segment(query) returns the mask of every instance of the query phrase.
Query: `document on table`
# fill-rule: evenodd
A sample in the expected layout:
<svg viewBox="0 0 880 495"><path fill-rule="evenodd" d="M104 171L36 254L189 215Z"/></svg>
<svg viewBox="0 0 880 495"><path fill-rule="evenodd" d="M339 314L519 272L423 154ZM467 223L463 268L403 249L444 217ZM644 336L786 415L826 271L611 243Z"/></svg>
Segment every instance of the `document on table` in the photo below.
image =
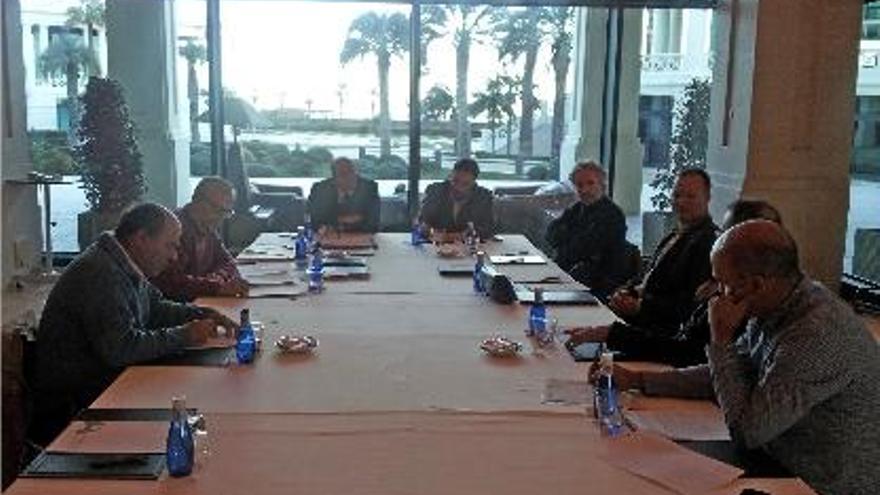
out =
<svg viewBox="0 0 880 495"><path fill-rule="evenodd" d="M289 283L291 284L276 285L252 286L249 290L247 298L290 298L302 295L307 292L307 287L301 283Z"/></svg>
<svg viewBox="0 0 880 495"><path fill-rule="evenodd" d="M633 432L633 433L606 439L606 451L599 456L605 461L612 465L653 481L682 495L703 494L729 484L743 474L742 470L696 453L656 434L645 432Z"/></svg>
<svg viewBox="0 0 880 495"><path fill-rule="evenodd" d="M498 265L509 264L525 264L529 265L536 264L546 264L547 262L542 256L536 255L493 255L489 257L491 262Z"/></svg>
<svg viewBox="0 0 880 495"><path fill-rule="evenodd" d="M296 276L295 270L290 263L262 263L253 265L244 265L239 267L239 272L243 278L247 281L250 286L287 285L293 283Z"/></svg>
<svg viewBox="0 0 880 495"><path fill-rule="evenodd" d="M730 440L730 436L721 411L715 404L707 400L697 400L651 397L640 396L632 400L624 414L627 421L636 429L651 431L675 440L707 441L712 440Z"/></svg>
<svg viewBox="0 0 880 495"><path fill-rule="evenodd" d="M272 245L264 245L262 246L251 246L242 251L236 258L239 263L246 262L267 261L292 260L294 255L292 247Z"/></svg>
<svg viewBox="0 0 880 495"><path fill-rule="evenodd" d="M542 399L542 403L550 404L573 405L592 404L592 387L588 382L581 380L570 380L551 378L545 381L545 386Z"/></svg>

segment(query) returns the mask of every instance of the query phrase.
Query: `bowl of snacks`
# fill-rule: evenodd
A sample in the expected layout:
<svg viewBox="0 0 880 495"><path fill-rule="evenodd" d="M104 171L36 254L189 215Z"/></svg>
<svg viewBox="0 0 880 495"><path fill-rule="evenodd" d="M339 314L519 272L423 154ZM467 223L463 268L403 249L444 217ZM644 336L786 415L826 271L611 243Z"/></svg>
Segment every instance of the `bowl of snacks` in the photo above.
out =
<svg viewBox="0 0 880 495"><path fill-rule="evenodd" d="M479 348L488 355L493 357L504 358L516 357L522 350L522 344L501 336L496 336L483 340L480 344Z"/></svg>
<svg viewBox="0 0 880 495"><path fill-rule="evenodd" d="M287 354L304 354L311 353L318 345L318 340L312 336L300 336L282 335L275 343L276 348L278 348L280 352Z"/></svg>

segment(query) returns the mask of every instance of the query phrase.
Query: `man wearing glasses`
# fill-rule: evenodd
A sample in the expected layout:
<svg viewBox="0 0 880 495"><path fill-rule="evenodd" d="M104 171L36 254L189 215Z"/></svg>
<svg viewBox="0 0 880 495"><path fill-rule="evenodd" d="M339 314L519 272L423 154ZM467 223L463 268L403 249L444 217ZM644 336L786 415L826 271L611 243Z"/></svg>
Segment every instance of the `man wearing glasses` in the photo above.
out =
<svg viewBox="0 0 880 495"><path fill-rule="evenodd" d="M151 281L169 298L180 301L191 301L200 296L241 296L247 294L248 286L239 273L233 258L224 246L217 230L223 221L232 215L236 192L230 183L220 177L204 177L194 189L191 201L176 212L182 226L182 232L177 260Z"/></svg>

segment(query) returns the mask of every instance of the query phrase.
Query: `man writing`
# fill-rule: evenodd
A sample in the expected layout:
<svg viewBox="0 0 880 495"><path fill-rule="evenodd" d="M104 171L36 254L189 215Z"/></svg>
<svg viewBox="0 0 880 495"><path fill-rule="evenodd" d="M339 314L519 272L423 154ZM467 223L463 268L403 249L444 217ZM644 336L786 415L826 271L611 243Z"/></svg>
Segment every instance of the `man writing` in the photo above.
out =
<svg viewBox="0 0 880 495"><path fill-rule="evenodd" d="M377 182L359 176L354 163L349 158L341 157L335 160L332 167L333 177L315 183L310 192L308 203L312 225L317 229L327 228L348 232L362 232L373 233L379 231L380 213L380 201Z"/></svg>
<svg viewBox="0 0 880 495"><path fill-rule="evenodd" d="M479 174L479 165L471 158L462 158L457 161L448 180L428 186L421 208L420 222L425 226L442 232L461 233L467 228L468 223L473 223L479 237L483 239L490 239L494 234L493 200L491 191L476 184L476 180Z"/></svg>
<svg viewBox="0 0 880 495"><path fill-rule="evenodd" d="M37 338L34 374L35 404L32 438L40 443L50 441L78 410L88 406L116 377L126 366L176 353L188 346L201 343L214 334L219 323L234 333L236 324L214 310L167 301L148 280L176 259L181 227L173 213L158 204L146 203L135 207L123 215L114 233L105 233L69 265L51 291L41 317Z"/></svg>
<svg viewBox="0 0 880 495"><path fill-rule="evenodd" d="M151 280L168 298L184 302L205 296L239 296L247 294L248 284L240 275L233 258L226 249L217 231L224 219L232 215L235 201L235 193L231 184L220 177L206 177L201 180L194 190L191 201L176 213L182 227L179 250L176 261L169 264L166 269Z"/></svg>

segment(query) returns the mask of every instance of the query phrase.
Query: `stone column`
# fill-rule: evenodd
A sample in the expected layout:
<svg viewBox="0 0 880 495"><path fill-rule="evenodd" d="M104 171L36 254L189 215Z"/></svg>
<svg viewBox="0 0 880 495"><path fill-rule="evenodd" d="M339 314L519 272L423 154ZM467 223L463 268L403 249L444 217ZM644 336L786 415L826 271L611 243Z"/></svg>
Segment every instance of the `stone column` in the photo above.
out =
<svg viewBox="0 0 880 495"><path fill-rule="evenodd" d="M159 202L171 208L186 201L189 194L189 147L186 112L182 110L186 105L186 96L180 90L176 65L175 0L154 1L108 0L106 4L108 68L108 77L118 80L125 89L125 97L137 130L138 143L143 156L145 176L148 188L146 199Z"/></svg>
<svg viewBox="0 0 880 495"><path fill-rule="evenodd" d="M712 209L718 219L726 204L740 195L767 199L780 209L785 223L799 244L802 266L810 275L835 288L840 281L849 202L849 168L862 2L855 0L824 1L820 0L725 0L715 14L718 18L715 47L719 47L714 68L708 158L709 169L715 181Z"/></svg>
<svg viewBox="0 0 880 495"><path fill-rule="evenodd" d="M2 61L2 101L0 105L0 128L2 132L2 165L0 171L2 182L2 284L4 288L13 276L26 274L38 266L42 244L41 225L41 214L38 208L35 186L13 185L5 181L12 179L26 179L28 172L33 170L29 152L29 139L26 132L26 111L25 72L22 48L22 32L20 6L19 0L3 0L2 5L2 28L0 32L5 51Z"/></svg>

